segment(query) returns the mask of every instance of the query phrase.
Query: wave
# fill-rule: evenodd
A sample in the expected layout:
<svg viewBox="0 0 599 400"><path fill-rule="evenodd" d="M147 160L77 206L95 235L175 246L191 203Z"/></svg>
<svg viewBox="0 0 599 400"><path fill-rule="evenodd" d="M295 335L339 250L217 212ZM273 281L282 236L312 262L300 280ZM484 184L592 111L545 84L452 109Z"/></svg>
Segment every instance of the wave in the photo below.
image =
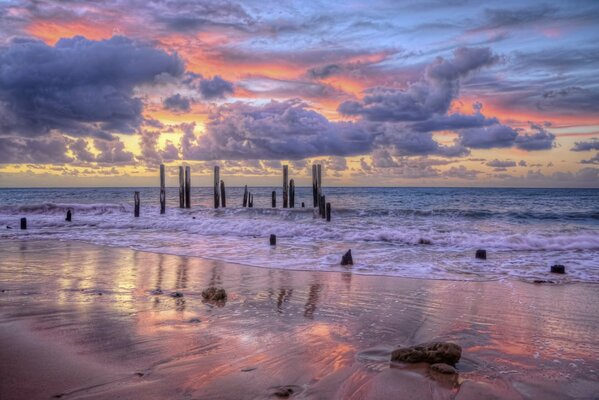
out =
<svg viewBox="0 0 599 400"><path fill-rule="evenodd" d="M82 204L60 203L44 202L46 203L19 205L4 205L0 206L0 215L10 215L33 214L41 215L46 214L63 214L70 210L77 213L81 213L87 215L97 215L114 214L130 212L133 208L129 205L123 204L110 204L106 203L90 204Z"/></svg>

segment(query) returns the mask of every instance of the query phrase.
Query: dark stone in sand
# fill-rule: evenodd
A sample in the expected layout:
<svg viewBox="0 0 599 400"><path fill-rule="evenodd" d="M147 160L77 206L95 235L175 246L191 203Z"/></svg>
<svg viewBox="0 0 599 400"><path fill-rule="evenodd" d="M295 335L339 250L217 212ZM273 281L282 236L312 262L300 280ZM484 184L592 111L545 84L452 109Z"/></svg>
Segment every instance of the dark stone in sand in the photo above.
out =
<svg viewBox="0 0 599 400"><path fill-rule="evenodd" d="M257 367L246 367L242 369L241 368L241 372L248 372L253 371L257 369Z"/></svg>
<svg viewBox="0 0 599 400"><path fill-rule="evenodd" d="M151 291L152 296L153 295L162 295L163 293L164 292L160 289L158 288Z"/></svg>
<svg viewBox="0 0 599 400"><path fill-rule="evenodd" d="M546 283L551 284L557 283L555 281L549 280L533 280L533 283L538 284L542 284Z"/></svg>
<svg viewBox="0 0 599 400"><path fill-rule="evenodd" d="M450 365L443 363L435 363L437 364L432 364L430 368L434 371L443 374L457 374L458 372L455 368Z"/></svg>
<svg viewBox="0 0 599 400"><path fill-rule="evenodd" d="M393 351L391 355L391 361L397 361L409 363L414 363L425 362L431 364L443 363L451 365L455 365L460 359L462 350L460 346L456 344L448 342L429 342L405 348L400 348Z"/></svg>
<svg viewBox="0 0 599 400"><path fill-rule="evenodd" d="M276 235L272 234L271 233L269 241L271 246L277 245L276 244Z"/></svg>
<svg viewBox="0 0 599 400"><path fill-rule="evenodd" d="M284 385L286 386L282 386L273 388L274 390L273 395L279 397L283 398L287 398L300 391L301 388L297 386L291 385Z"/></svg>
<svg viewBox="0 0 599 400"><path fill-rule="evenodd" d="M179 292L173 292L169 295L174 298L179 298L184 296L183 293Z"/></svg>
<svg viewBox="0 0 599 400"><path fill-rule="evenodd" d="M561 274L565 274L565 266L563 265L558 264L551 266L551 270L550 268L551 273Z"/></svg>
<svg viewBox="0 0 599 400"><path fill-rule="evenodd" d="M98 295L101 296L104 294L101 292L99 292Z"/></svg>
<svg viewBox="0 0 599 400"><path fill-rule="evenodd" d="M353 260L351 250L350 248L342 257L341 262L340 264L343 266L349 265L353 265Z"/></svg>
<svg viewBox="0 0 599 400"><path fill-rule="evenodd" d="M189 320L189 323L199 323L202 321L198 318L193 318Z"/></svg>
<svg viewBox="0 0 599 400"><path fill-rule="evenodd" d="M6 226L6 229L12 229L12 227L10 226Z"/></svg>
<svg viewBox="0 0 599 400"><path fill-rule="evenodd" d="M420 238L418 243L422 245L430 245L433 243L430 240L422 238Z"/></svg>
<svg viewBox="0 0 599 400"><path fill-rule="evenodd" d="M202 296L205 300L210 301L223 301L227 299L227 294L224 288L209 287L202 292Z"/></svg>
<svg viewBox="0 0 599 400"><path fill-rule="evenodd" d="M486 260L487 258L487 254L486 250L480 249L478 250L477 250L475 254L475 258L483 260Z"/></svg>
<svg viewBox="0 0 599 400"><path fill-rule="evenodd" d="M192 219L196 219L195 215L193 218L192 216Z"/></svg>
<svg viewBox="0 0 599 400"><path fill-rule="evenodd" d="M143 377L145 374L142 372L136 372L135 375L137 375L139 377Z"/></svg>

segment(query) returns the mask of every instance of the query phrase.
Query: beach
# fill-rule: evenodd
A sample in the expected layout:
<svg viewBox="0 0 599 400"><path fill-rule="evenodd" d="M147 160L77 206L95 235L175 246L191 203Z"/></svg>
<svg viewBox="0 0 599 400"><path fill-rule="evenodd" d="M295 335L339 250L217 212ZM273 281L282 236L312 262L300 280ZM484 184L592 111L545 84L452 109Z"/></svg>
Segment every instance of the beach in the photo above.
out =
<svg viewBox="0 0 599 400"><path fill-rule="evenodd" d="M594 283L533 284L510 278L472 281L423 279L356 274L350 269L332 272L263 268L195 257L162 254L92 244L71 240L2 240L0 244L0 399L142 399L256 399L281 398L280 388L290 389L290 398L317 399L441 398L454 399L496 398L517 399L594 399L599 391L599 291ZM462 357L456 366L460 378L437 377L425 364L390 364L390 354L393 349L431 341L449 341L462 345ZM227 293L226 302L206 302L200 293L208 287L223 287Z"/></svg>

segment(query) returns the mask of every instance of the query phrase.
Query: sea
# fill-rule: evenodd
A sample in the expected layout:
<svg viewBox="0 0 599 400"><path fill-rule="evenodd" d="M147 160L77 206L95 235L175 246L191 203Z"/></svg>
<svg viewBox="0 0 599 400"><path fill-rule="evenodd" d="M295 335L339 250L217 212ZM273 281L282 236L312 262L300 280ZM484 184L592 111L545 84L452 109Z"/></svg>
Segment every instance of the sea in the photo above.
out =
<svg viewBox="0 0 599 400"><path fill-rule="evenodd" d="M31 240L79 241L152 252L204 258L267 268L324 271L431 279L472 280L518 279L527 281L584 282L599 282L599 189L422 188L326 187L322 190L332 208L331 222L322 219L313 207L312 187L297 187L295 208L282 208L282 187L249 187L254 196L254 208L242 207L243 187L227 188L226 208L214 208L212 187L196 187L191 190L191 209L179 208L178 188L166 188L167 209L164 215L160 214L158 187L146 188L90 188L0 189L0 240L24 241ZM135 189L141 193L141 217L134 217L133 197ZM341 257L351 248L354 266L340 266ZM566 266L566 275L551 274L549 270L554 263ZM487 250L487 260L475 259L477 249ZM271 192L277 193L277 209L271 206ZM27 230L21 230L19 222L22 217L27 217ZM271 233L277 236L277 246L268 245ZM66 210L72 210L72 222L65 222Z"/></svg>

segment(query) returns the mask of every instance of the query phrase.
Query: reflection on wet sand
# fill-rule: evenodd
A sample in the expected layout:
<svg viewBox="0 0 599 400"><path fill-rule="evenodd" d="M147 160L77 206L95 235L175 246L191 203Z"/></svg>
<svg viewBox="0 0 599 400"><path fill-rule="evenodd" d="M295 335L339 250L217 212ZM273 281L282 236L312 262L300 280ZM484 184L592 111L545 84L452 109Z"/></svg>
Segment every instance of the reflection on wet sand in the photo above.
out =
<svg viewBox="0 0 599 400"><path fill-rule="evenodd" d="M290 386L298 397L335 399L406 398L480 398L493 393L502 398L588 398L599 391L598 292L595 285L533 285L514 281L476 282L455 282L364 276L347 273L317 273L254 268L204 260L73 243L47 242L0 242L0 291L0 325L28 331L49 348L59 345L65 375L89 365L94 380L40 382L28 398L50 398L59 387L63 398L269 398L279 387ZM444 385L419 365L396 369L389 368L389 353L398 345L410 345L435 339L456 341L465 349L459 365L459 385ZM18 370L0 362L0 398L20 392ZM230 296L222 308L202 302L201 291L210 286L224 287ZM22 360L29 370L44 368L33 361ZM11 356L0 348L0 359ZM180 292L182 297L170 297L172 292ZM109 365L116 365L120 368L106 371ZM34 375L43 381L43 371ZM10 339L10 330L1 336Z"/></svg>

